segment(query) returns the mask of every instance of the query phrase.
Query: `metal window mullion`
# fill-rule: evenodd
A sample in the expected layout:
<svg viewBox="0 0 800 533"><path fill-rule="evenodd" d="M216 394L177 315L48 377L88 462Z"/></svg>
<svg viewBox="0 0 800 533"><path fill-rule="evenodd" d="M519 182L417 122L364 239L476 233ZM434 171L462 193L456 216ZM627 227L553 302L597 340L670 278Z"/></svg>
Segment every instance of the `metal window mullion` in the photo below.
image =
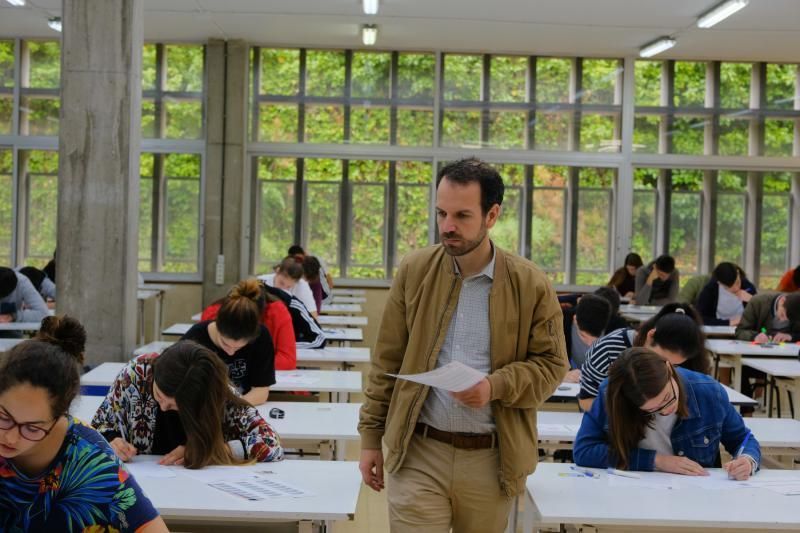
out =
<svg viewBox="0 0 800 533"><path fill-rule="evenodd" d="M347 277L347 269L350 257L350 230L352 226L352 197L353 187L351 187L349 180L349 160L342 160L342 180L340 186L340 195L339 254L340 258L339 260L341 277Z"/></svg>
<svg viewBox="0 0 800 533"><path fill-rule="evenodd" d="M663 62L662 67L661 92L661 104L669 109L661 123L659 139L659 153L666 154L672 153L673 149L672 137L669 133L673 131L675 119L674 110L674 92L675 60L668 60Z"/></svg>
<svg viewBox="0 0 800 533"><path fill-rule="evenodd" d="M795 172L791 174L790 205L789 234L788 241L790 244L789 259L789 265L796 265L800 263L800 172Z"/></svg>
<svg viewBox="0 0 800 533"><path fill-rule="evenodd" d="M745 197L745 229L743 237L744 261L746 273L757 286L760 276L761 236L763 223L763 201L764 197L763 186L763 174L756 172L747 172L747 189Z"/></svg>
<svg viewBox="0 0 800 533"><path fill-rule="evenodd" d="M657 211L659 215L657 220L656 251L656 255L666 254L670 254L670 237L671 215L672 179L672 169L660 169L657 185Z"/></svg>
<svg viewBox="0 0 800 533"><path fill-rule="evenodd" d="M574 284L576 279L577 251L577 236L579 196L579 167L568 167L568 179L567 194L568 194L566 223L567 228L564 234L567 240L566 245L562 244L562 248L566 249L566 266L565 281L569 284Z"/></svg>
<svg viewBox="0 0 800 533"><path fill-rule="evenodd" d="M16 136L20 134L19 129L20 126L19 115L21 104L22 61L22 48L23 44L21 39L14 39L14 83L12 101L12 126L11 135Z"/></svg>
<svg viewBox="0 0 800 533"><path fill-rule="evenodd" d="M630 56L624 59L621 77L621 84L618 80L618 93L615 97L615 101L621 102L622 108L620 119L621 132L620 136L622 161L617 172L615 199L616 209L612 212L613 230L610 259L611 265L623 264L625 255L631 250L633 229L632 218L634 199L634 171L632 161L632 152L635 112L635 58Z"/></svg>
<svg viewBox="0 0 800 533"><path fill-rule="evenodd" d="M18 224L19 228L19 239L17 245L17 251L16 260L18 264L21 264L27 256L29 234L30 200L30 174L28 170L29 166L30 151L26 150L19 159L20 163L18 167L20 174L20 181L18 204L18 215L21 219Z"/></svg>
<svg viewBox="0 0 800 533"><path fill-rule="evenodd" d="M521 254L524 258L532 259L532 244L533 220L534 164L525 165L523 193L522 197L523 201L521 245L522 249Z"/></svg>
<svg viewBox="0 0 800 533"><path fill-rule="evenodd" d="M698 243L698 273L707 273L713 270L715 258L716 240L716 227L718 196L718 172L715 170L705 170L703 173L703 190L701 207L700 228Z"/></svg>
<svg viewBox="0 0 800 533"><path fill-rule="evenodd" d="M306 106L303 100L306 92L306 84L307 72L306 63L307 53L306 49L301 49L299 59L299 74L298 97L299 98L298 109L297 142L304 143L305 116Z"/></svg>
<svg viewBox="0 0 800 533"><path fill-rule="evenodd" d="M155 129L154 136L157 139L164 138L166 127L166 113L163 99L163 95L166 82L166 56L164 44L158 43L156 46L156 86L154 100L154 110L155 116L154 125Z"/></svg>
<svg viewBox="0 0 800 533"><path fill-rule="evenodd" d="M489 109L491 96L490 91L491 63L491 54L484 54L482 58L481 89L481 100L482 104L480 116L481 116L480 127L480 140L481 146L487 146L490 141L490 125L491 115Z"/></svg>
<svg viewBox="0 0 800 533"><path fill-rule="evenodd" d="M253 192L249 198L250 208L251 240L249 248L251 258L249 267L251 272L256 272L258 260L261 254L260 245L260 236L261 226L258 219L263 216L261 199L262 195L261 185L258 179L258 167L259 165L258 156L250 156L247 158L251 161L250 170L251 189Z"/></svg>
<svg viewBox="0 0 800 533"><path fill-rule="evenodd" d="M721 65L719 61L711 61L706 64L706 94L705 99L706 107L713 109L710 119L706 124L704 128L704 155L718 155L720 127L720 105Z"/></svg>
<svg viewBox="0 0 800 533"><path fill-rule="evenodd" d="M389 144L393 146L397 145L398 115L398 106L396 102L399 98L399 81L398 77L399 69L399 52L395 51L391 53L390 74L390 98L392 102L390 105L390 137ZM391 278L391 269L389 275Z"/></svg>
<svg viewBox="0 0 800 533"><path fill-rule="evenodd" d="M527 84L527 99L529 108L526 114L527 118L526 129L526 138L525 145L528 150L533 150L535 146L536 100L537 80L537 69L536 71L537 60L537 56L528 56L528 75L526 76Z"/></svg>
<svg viewBox="0 0 800 533"><path fill-rule="evenodd" d="M443 85L444 81L443 70L445 65L444 54L438 50L435 54L434 107L433 111L434 129L434 134L433 145L434 149L441 146L441 132L443 120Z"/></svg>
<svg viewBox="0 0 800 533"><path fill-rule="evenodd" d="M751 74L751 87L750 108L758 111L755 119L751 120L750 124L748 154L751 156L759 156L764 154L765 134L765 119L762 112L766 107L766 63L753 63Z"/></svg>
<svg viewBox="0 0 800 533"><path fill-rule="evenodd" d="M575 111L571 117L568 146L568 150L573 151L580 151L580 133L581 111L582 99L581 95L582 87L582 58L573 58L572 63L570 85L570 93L569 98L570 102L575 104Z"/></svg>
<svg viewBox="0 0 800 533"><path fill-rule="evenodd" d="M398 199L398 193L396 161L390 161L389 166L389 182L387 187L385 204L386 208L386 218L387 222L385 230L385 238L386 242L385 251L386 278L392 279L396 254L397 229Z"/></svg>
<svg viewBox="0 0 800 533"><path fill-rule="evenodd" d="M294 209L295 213L294 230L294 243L299 243L306 248L307 244L303 239L304 233L304 226L306 218L305 205L304 170L304 159L300 156L296 161L295 199L295 204Z"/></svg>
<svg viewBox="0 0 800 533"><path fill-rule="evenodd" d="M18 68L16 74L18 78L18 83L16 83L16 98L14 111L18 119L16 133L21 136L29 133L29 119L27 115L25 121L21 120L21 106L23 89L30 85L30 54L28 48L27 41L19 39L20 44L18 58Z"/></svg>
<svg viewBox="0 0 800 533"><path fill-rule="evenodd" d="M349 144L351 137L351 105L352 83L352 62L353 54L352 50L347 50L345 53L345 76L344 99L344 107L343 111L344 115L344 142Z"/></svg>

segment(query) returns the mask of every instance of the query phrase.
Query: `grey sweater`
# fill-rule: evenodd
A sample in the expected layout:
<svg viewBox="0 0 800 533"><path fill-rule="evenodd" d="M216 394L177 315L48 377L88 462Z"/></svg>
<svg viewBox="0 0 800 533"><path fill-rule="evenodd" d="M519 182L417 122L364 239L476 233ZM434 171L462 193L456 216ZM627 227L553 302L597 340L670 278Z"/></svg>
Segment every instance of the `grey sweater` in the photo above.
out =
<svg viewBox="0 0 800 533"><path fill-rule="evenodd" d="M36 290L33 285L27 277L21 274L15 272L17 279L17 286L10 294L0 299L0 304L11 303L15 304L16 308L15 317L15 322L39 322L48 315L48 309L46 304L42 297Z"/></svg>
<svg viewBox="0 0 800 533"><path fill-rule="evenodd" d="M647 285L646 281L654 267L654 262L639 268L636 273L635 282L635 300L637 305L664 305L676 301L679 289L680 274L677 268L672 272L666 281L656 278L651 285Z"/></svg>

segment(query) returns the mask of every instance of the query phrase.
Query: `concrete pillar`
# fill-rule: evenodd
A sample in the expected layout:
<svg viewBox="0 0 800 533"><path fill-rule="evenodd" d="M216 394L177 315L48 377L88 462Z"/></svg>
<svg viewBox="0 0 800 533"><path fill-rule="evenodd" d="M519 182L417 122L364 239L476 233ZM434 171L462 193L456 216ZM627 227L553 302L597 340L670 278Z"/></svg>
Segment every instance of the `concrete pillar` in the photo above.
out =
<svg viewBox="0 0 800 533"><path fill-rule="evenodd" d="M247 43L240 41L230 41L210 40L207 46L206 60L207 82L207 133L204 238L203 306L225 295L232 285L239 281L249 269L246 259L249 251L249 181L245 173L245 153L247 138L247 104L249 67ZM220 254L224 267L223 282L218 285L216 277Z"/></svg>
<svg viewBox="0 0 800 533"><path fill-rule="evenodd" d="M63 22L59 150L60 160L59 181L57 282L59 294L58 311L78 318L86 327L88 338L86 355L88 364L127 359L135 346L137 320L137 271L141 73L143 34L141 0L64 0L62 4Z"/></svg>

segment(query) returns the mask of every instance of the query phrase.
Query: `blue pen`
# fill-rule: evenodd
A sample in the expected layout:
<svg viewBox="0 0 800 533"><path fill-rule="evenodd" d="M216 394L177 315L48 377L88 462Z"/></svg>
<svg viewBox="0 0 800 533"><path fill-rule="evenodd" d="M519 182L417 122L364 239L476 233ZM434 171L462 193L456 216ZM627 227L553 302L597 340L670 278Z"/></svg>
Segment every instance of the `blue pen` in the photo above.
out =
<svg viewBox="0 0 800 533"><path fill-rule="evenodd" d="M744 451L745 447L747 444L751 435L752 435L752 432L748 430L748 432L745 437L736 454L734 457L734 460L739 458ZM730 475L729 473L729 478L733 478Z"/></svg>
<svg viewBox="0 0 800 533"><path fill-rule="evenodd" d="M599 477L599 475L587 470L579 468L577 466L571 465L570 469L583 475L590 478Z"/></svg>

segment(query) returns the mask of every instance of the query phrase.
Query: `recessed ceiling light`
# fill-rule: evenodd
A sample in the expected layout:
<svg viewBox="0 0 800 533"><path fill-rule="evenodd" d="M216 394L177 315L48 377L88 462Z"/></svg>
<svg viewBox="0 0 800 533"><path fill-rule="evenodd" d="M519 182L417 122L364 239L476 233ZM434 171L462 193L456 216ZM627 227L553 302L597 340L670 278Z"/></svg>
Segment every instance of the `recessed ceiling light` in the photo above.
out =
<svg viewBox="0 0 800 533"><path fill-rule="evenodd" d="M370 15L376 15L378 11L378 0L363 0L363 10L365 14Z"/></svg>
<svg viewBox="0 0 800 533"><path fill-rule="evenodd" d="M742 9L748 5L749 0L728 0L718 5L700 17L697 21L697 26L700 28L709 28L715 25Z"/></svg>
<svg viewBox="0 0 800 533"><path fill-rule="evenodd" d="M363 44L367 46L371 46L375 44L377 39L377 25L371 24L367 25L362 25L362 40Z"/></svg>
<svg viewBox="0 0 800 533"><path fill-rule="evenodd" d="M639 53L640 57L647 58L654 56L675 46L676 40L669 37L662 37L657 40L652 42L641 48Z"/></svg>
<svg viewBox="0 0 800 533"><path fill-rule="evenodd" d="M21 7L25 6L26 2L25 0L7 0L8 3L13 6Z"/></svg>

